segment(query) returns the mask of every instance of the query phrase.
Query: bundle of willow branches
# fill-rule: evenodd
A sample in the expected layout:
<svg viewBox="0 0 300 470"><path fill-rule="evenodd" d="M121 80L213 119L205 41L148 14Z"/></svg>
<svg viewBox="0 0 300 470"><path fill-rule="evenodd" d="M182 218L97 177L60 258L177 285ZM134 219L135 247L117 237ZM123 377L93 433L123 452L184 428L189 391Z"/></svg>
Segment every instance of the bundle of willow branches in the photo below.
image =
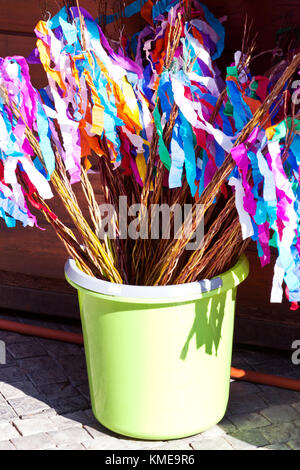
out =
<svg viewBox="0 0 300 470"><path fill-rule="evenodd" d="M32 162L39 161L39 171L49 179L76 227L76 233L62 223L52 210L22 165L16 166L16 177L27 202L42 212L80 268L87 274L116 283L152 285L182 284L218 275L232 267L251 240L243 236L240 215L236 208L237 196L228 178L237 171L236 162L232 157L233 150L242 145L247 145L255 129L266 130L273 124L287 119L288 113L295 117L295 107L290 105L288 93L292 78L300 66L300 54L289 53L265 75L268 85L263 96L252 93L254 80L249 71L255 47L246 28L242 50L222 87L214 63L222 38L222 25L210 16L197 1L173 2L171 9L160 14L153 24L146 26L133 45L123 34L118 53L111 48L107 39L99 32L99 28L82 9L65 7L58 16L37 26L39 56L49 79L49 88L38 96L48 122L48 135L56 167L50 173L39 125L34 127L26 114L24 86L18 89L19 97L8 78L8 62L3 61L0 83L2 102L2 114L10 123L12 130L22 126L21 149L30 148L27 154ZM169 207L189 205L189 211L179 230L172 211L167 231L169 238L162 231L155 240L151 235L152 206L164 204ZM137 227L146 229L146 237L134 239L121 236L119 201L125 195L128 212L134 204L140 204ZM116 236L112 238L103 228L103 218L89 176L90 167L98 173L100 190L105 203L114 207L114 214L110 223ZM201 247L192 251L185 250L201 224L205 225ZM80 207L73 188L74 183L81 185L89 213L89 218ZM285 139L285 156L291 144L291 128ZM4 169L9 155L7 147L1 149ZM79 160L70 163L70 154L77 152L80 147ZM253 170L249 168L247 178L249 184L253 184ZM177 169L181 173L174 183L173 176ZM68 140L65 133L66 129L73 138ZM185 222L190 230L181 230ZM231 149L223 143L232 141ZM189 111L197 122L190 120ZM7 188L14 189L7 180ZM187 136L180 132L186 128ZM245 116L240 114L247 107Z"/></svg>

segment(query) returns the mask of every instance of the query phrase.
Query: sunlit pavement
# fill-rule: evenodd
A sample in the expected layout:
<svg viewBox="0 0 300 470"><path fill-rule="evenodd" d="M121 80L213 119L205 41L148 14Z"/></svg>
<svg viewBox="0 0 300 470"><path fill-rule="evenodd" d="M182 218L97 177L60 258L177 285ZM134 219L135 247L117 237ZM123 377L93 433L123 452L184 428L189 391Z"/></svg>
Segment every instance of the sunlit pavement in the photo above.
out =
<svg viewBox="0 0 300 470"><path fill-rule="evenodd" d="M0 450L42 450L47 449L102 450L137 450L141 449L168 450L263 450L273 449L284 450L300 450L300 393L272 387L243 382L232 381L229 404L225 418L215 427L199 435L174 441L157 442L128 439L110 432L97 423L92 414L89 396L84 353L83 347L51 340L0 331L0 340L4 342L6 347L6 365L0 365ZM291 358L292 352L282 352L234 346L232 366L293 378L300 379L300 366L293 365ZM21 320L26 322L57 329L79 332L81 326L33 320ZM1 314L1 318L20 320Z"/></svg>

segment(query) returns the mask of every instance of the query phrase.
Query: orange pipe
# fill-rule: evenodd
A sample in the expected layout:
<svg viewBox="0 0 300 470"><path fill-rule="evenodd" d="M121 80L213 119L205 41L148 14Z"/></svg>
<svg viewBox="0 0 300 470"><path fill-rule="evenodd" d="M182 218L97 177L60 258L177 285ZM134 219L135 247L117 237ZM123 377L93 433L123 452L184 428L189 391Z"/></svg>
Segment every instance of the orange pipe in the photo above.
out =
<svg viewBox="0 0 300 470"><path fill-rule="evenodd" d="M82 345L83 343L83 339L82 334L72 333L59 330L55 330L47 328L21 323L5 320L0 320L0 330L4 330L31 336L36 336L44 338Z"/></svg>
<svg viewBox="0 0 300 470"><path fill-rule="evenodd" d="M289 390L300 391L300 380L291 379L273 375L258 372L250 371L246 371L241 369L231 368L231 378L244 381L276 387L287 389Z"/></svg>
<svg viewBox="0 0 300 470"><path fill-rule="evenodd" d="M83 334L73 333L36 326L5 320L0 320L0 330L4 330L22 334L56 340L71 343L83 345ZM237 380L272 386L296 391L300 391L300 380L291 379L267 374L263 373L238 369L231 367L231 378Z"/></svg>

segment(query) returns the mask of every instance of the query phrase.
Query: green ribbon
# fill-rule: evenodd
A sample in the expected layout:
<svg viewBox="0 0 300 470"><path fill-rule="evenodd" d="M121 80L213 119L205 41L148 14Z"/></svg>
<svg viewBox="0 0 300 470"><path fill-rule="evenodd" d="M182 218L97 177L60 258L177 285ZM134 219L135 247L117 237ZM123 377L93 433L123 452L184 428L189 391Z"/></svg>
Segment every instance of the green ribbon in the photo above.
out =
<svg viewBox="0 0 300 470"><path fill-rule="evenodd" d="M171 166L171 158L168 150L165 144L163 137L163 131L161 123L161 118L156 100L156 105L153 114L154 121L156 128L159 140L158 144L159 148L159 156L162 162L168 171L170 170Z"/></svg>

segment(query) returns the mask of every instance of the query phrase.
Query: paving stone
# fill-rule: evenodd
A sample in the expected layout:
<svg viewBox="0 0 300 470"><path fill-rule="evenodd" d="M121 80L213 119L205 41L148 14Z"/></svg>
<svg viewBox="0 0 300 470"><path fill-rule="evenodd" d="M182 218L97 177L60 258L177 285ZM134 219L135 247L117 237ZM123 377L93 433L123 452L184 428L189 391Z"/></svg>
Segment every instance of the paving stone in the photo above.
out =
<svg viewBox="0 0 300 470"><path fill-rule="evenodd" d="M258 393L260 390L258 386L258 385L250 383L237 381L235 381L230 383L230 400L233 399L237 399L242 398L249 394Z"/></svg>
<svg viewBox="0 0 300 470"><path fill-rule="evenodd" d="M116 438L117 442L118 441L116 445L118 445L125 446L126 450L161 450L163 445L168 445L168 443L161 441L148 441L129 439L124 439ZM174 449L181 450L187 450L186 446L189 445L185 442L181 442L180 447L181 445L181 449L177 448L177 444L173 444ZM188 447L189 450L191 450L191 447ZM106 438L110 440L110 437Z"/></svg>
<svg viewBox="0 0 300 470"><path fill-rule="evenodd" d="M16 450L15 446L8 440L4 441L0 441L0 451L9 450Z"/></svg>
<svg viewBox="0 0 300 470"><path fill-rule="evenodd" d="M27 372L28 375L35 385L42 385L61 382L66 382L67 378L63 370L57 362L53 359L47 356L39 357L19 360L19 364L22 369Z"/></svg>
<svg viewBox="0 0 300 470"><path fill-rule="evenodd" d="M19 417L23 418L32 416L50 409L49 405L43 401L35 397L24 396L19 398L10 399L8 402L12 407L15 411Z"/></svg>
<svg viewBox="0 0 300 470"><path fill-rule="evenodd" d="M277 443L279 444L274 444L266 446L265 450L278 451L287 451L287 450L291 451L292 449L289 445L282 443Z"/></svg>
<svg viewBox="0 0 300 470"><path fill-rule="evenodd" d="M22 436L26 436L46 432L54 431L58 428L52 420L50 416L39 416L37 417L32 417L29 419L20 419L13 421L14 425Z"/></svg>
<svg viewBox="0 0 300 470"><path fill-rule="evenodd" d="M55 446L55 443L49 434L45 433L38 433L33 435L28 436L24 436L17 438L11 440L11 441L17 450L44 450L56 447Z"/></svg>
<svg viewBox="0 0 300 470"><path fill-rule="evenodd" d="M93 411L91 410L93 409L86 409L88 410L84 410L84 414L86 415L88 420L89 420L88 423L91 423L99 425L100 424L99 422L94 415Z"/></svg>
<svg viewBox="0 0 300 470"><path fill-rule="evenodd" d="M14 366L10 366L8 367L1 367L1 373L0 377L2 382L6 382L12 384L12 383L27 380L27 378L25 372L18 367Z"/></svg>
<svg viewBox="0 0 300 470"><path fill-rule="evenodd" d="M39 342L42 346L49 354L50 355L58 359L62 357L64 357L64 355L80 355L84 356L84 350L82 346L74 344L65 343L58 341L48 339L40 338L39 337Z"/></svg>
<svg viewBox="0 0 300 470"><path fill-rule="evenodd" d="M224 438L231 446L234 450L257 450L260 449L256 446L244 441L237 438L232 435L226 435L226 437Z"/></svg>
<svg viewBox="0 0 300 470"><path fill-rule="evenodd" d="M49 419L53 422L56 427L62 430L68 428L77 426L82 427L82 425L86 425L91 424L91 420L89 418L84 412L84 411L81 410L76 412L65 414L67 415L54 415L49 417Z"/></svg>
<svg viewBox="0 0 300 470"><path fill-rule="evenodd" d="M84 355L63 354L65 355L60 356L58 360L59 363L67 375L71 375L79 373L86 372L86 363Z"/></svg>
<svg viewBox="0 0 300 470"><path fill-rule="evenodd" d="M297 412L300 418L300 402L297 403L292 403L291 405Z"/></svg>
<svg viewBox="0 0 300 470"><path fill-rule="evenodd" d="M54 400L62 398L70 398L76 396L81 396L81 395L75 387L73 387L68 381L64 383L60 382L61 383L54 383L43 385L39 385L39 389L43 395L45 397L50 400Z"/></svg>
<svg viewBox="0 0 300 470"><path fill-rule="evenodd" d="M280 423L289 422L295 420L299 415L295 409L291 406L287 405L276 405L278 406L273 406L261 411L261 414L269 420L270 422L275 424Z"/></svg>
<svg viewBox="0 0 300 470"><path fill-rule="evenodd" d="M0 422L6 421L7 422L11 421L12 420L17 417L17 416L13 409L7 404L0 404Z"/></svg>
<svg viewBox="0 0 300 470"><path fill-rule="evenodd" d="M0 393L0 404L6 404L6 401L2 395Z"/></svg>
<svg viewBox="0 0 300 470"><path fill-rule="evenodd" d="M192 447L186 442L182 442L178 440L168 442L158 441L145 441L144 440L142 444L139 440L133 441L126 440L122 439L119 439L119 445L124 445L127 450L154 450L158 452L162 451L171 450L177 451L184 450L191 451Z"/></svg>
<svg viewBox="0 0 300 470"><path fill-rule="evenodd" d="M226 434L222 427L218 425L216 425L206 431L202 432L201 434L197 436L193 436L188 439L191 440L196 440L200 438L207 438L211 439L215 438L222 437Z"/></svg>
<svg viewBox="0 0 300 470"><path fill-rule="evenodd" d="M238 439L238 440L250 445L259 447L263 447L271 443L273 443L267 438L263 432L264 428L259 428L261 429L239 430L231 435L233 436L231 437ZM273 426L269 426L267 427L271 427Z"/></svg>
<svg viewBox="0 0 300 470"><path fill-rule="evenodd" d="M76 450L86 450L84 446L81 444L76 443L74 444L62 444L57 446L56 449L59 450L73 451Z"/></svg>
<svg viewBox="0 0 300 470"><path fill-rule="evenodd" d="M297 418L297 419L293 421L293 424L300 428L300 415L299 413L299 418Z"/></svg>
<svg viewBox="0 0 300 470"><path fill-rule="evenodd" d="M214 439L205 439L201 440L198 442L193 442L192 441L190 449L191 448L195 450L233 450L232 446L222 437L218 437Z"/></svg>
<svg viewBox="0 0 300 470"><path fill-rule="evenodd" d="M225 418L216 426L198 435L168 442L134 440L111 432L99 424L91 411L84 353L82 346L65 344L56 341L33 338L12 334L4 334L0 339L7 338L9 363L0 371L0 449L22 449L77 450L132 450L136 449L159 450L203 450L207 448L213 450L231 449L240 450L298 450L300 439L300 394L296 392L243 382L232 381L228 411ZM270 371L287 376L300 376L299 369L293 369L284 355L271 352L253 351L241 348L234 357L235 361L243 362L248 369ZM23 419L18 418L17 411Z"/></svg>
<svg viewBox="0 0 300 470"><path fill-rule="evenodd" d="M88 382L87 372L86 369L84 370L78 371L76 372L74 371L68 375L68 378L70 382L73 386L77 387L84 384L87 384Z"/></svg>
<svg viewBox="0 0 300 470"><path fill-rule="evenodd" d="M43 356L28 358L20 359L18 362L19 366L24 370L37 370L39 371L43 369L48 369L50 370L52 368L57 369L61 369L60 365L58 363L54 358L50 357L47 355L48 356Z"/></svg>
<svg viewBox="0 0 300 470"><path fill-rule="evenodd" d="M0 442L3 441L4 441L17 437L21 436L20 435L16 428L11 424L7 422L0 422Z"/></svg>
<svg viewBox="0 0 300 470"><path fill-rule="evenodd" d="M28 342L28 341L21 343L22 342L18 343L9 344L7 347L8 350L15 359L30 358L30 357L41 356L46 355L47 353L43 347L37 342L33 340L32 342Z"/></svg>
<svg viewBox="0 0 300 470"><path fill-rule="evenodd" d="M22 380L24 381L17 382L13 382L13 384L8 383L4 382L0 382L0 392L4 397L7 400L14 398L18 398L26 395L35 397L39 395L40 394L38 390L33 385L29 380Z"/></svg>
<svg viewBox="0 0 300 470"><path fill-rule="evenodd" d="M72 412L87 409L90 407L90 403L81 395L78 394L77 396L66 397L62 397L54 399L55 400L51 399L50 398L49 403L54 410L59 414L71 413Z"/></svg>
<svg viewBox="0 0 300 470"><path fill-rule="evenodd" d="M84 428L76 426L77 427L68 428L63 430L53 431L46 434L52 438L50 439L53 439L57 445L62 444L68 444L79 443L87 441L88 439L92 439L92 438L89 434Z"/></svg>
<svg viewBox="0 0 300 470"><path fill-rule="evenodd" d="M265 437L269 442L271 444L283 443L287 443L288 441L292 441L296 439L300 439L300 428L296 426L292 423L281 423L278 425L273 425L262 428L262 432Z"/></svg>
<svg viewBox="0 0 300 470"><path fill-rule="evenodd" d="M87 382L76 387L79 392L90 402L91 401L90 396L89 386Z"/></svg>
<svg viewBox="0 0 300 470"><path fill-rule="evenodd" d="M0 333L0 340L4 341L7 344L12 344L20 342L32 342L32 337L12 332L9 332L1 330Z"/></svg>
<svg viewBox="0 0 300 470"><path fill-rule="evenodd" d="M227 419L226 415L220 423L219 422L219 427L221 427L226 434L231 433L236 431L237 429L235 425L230 421L229 416Z"/></svg>
<svg viewBox="0 0 300 470"><path fill-rule="evenodd" d="M237 428L241 430L253 429L269 425L270 421L258 413L243 413L239 415L233 415L229 416L229 419L236 427Z"/></svg>
<svg viewBox="0 0 300 470"><path fill-rule="evenodd" d="M114 433L106 428L105 428L99 423L97 424L92 424L94 425L87 424L89 425L84 425L84 427L91 436L96 439L98 438L109 437L116 437L117 439L118 435L115 433Z"/></svg>
<svg viewBox="0 0 300 470"><path fill-rule="evenodd" d="M256 394L249 394L244 397L237 398L233 399L229 399L228 410L228 416L232 415L230 414L250 413L261 410L266 408L266 403L263 398Z"/></svg>
<svg viewBox="0 0 300 470"><path fill-rule="evenodd" d="M5 367L14 366L16 365L16 360L9 352L6 345L5 360L5 364L0 364L0 370L4 369Z"/></svg>
<svg viewBox="0 0 300 470"><path fill-rule="evenodd" d="M275 405L290 404L299 402L299 398L300 396L299 392L283 389L267 386L260 386L261 391L261 395L268 404Z"/></svg>
<svg viewBox="0 0 300 470"><path fill-rule="evenodd" d="M83 441L82 444L87 450L128 450L128 447L123 443L121 443L118 439L110 438L112 439L106 438L100 438L96 439L91 439L87 441Z"/></svg>
<svg viewBox="0 0 300 470"><path fill-rule="evenodd" d="M296 440L291 440L287 442L287 445L290 449L295 450L300 450L300 439L294 439Z"/></svg>
<svg viewBox="0 0 300 470"><path fill-rule="evenodd" d="M165 442L167 441L159 441L139 440L141 439L136 440L129 438L125 438L116 437L120 443L124 444L128 450L140 449L141 450L152 450L160 448L167 443ZM189 444L187 439L182 439L180 442L182 445ZM171 442L175 445L177 444L175 443L179 441L175 440ZM110 438L110 436L107 437Z"/></svg>

